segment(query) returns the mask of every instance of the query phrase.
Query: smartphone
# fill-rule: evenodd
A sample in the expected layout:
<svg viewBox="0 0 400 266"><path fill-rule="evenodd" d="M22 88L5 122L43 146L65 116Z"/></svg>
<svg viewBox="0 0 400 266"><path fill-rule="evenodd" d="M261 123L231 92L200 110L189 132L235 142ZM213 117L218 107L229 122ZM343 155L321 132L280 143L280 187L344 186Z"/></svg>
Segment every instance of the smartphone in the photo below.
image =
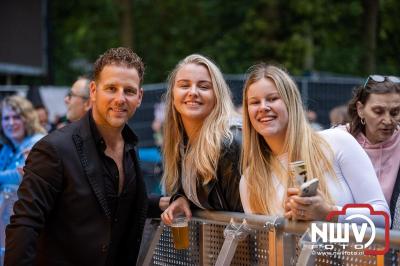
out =
<svg viewBox="0 0 400 266"><path fill-rule="evenodd" d="M304 183L300 186L300 196L303 197L311 197L316 195L319 182L319 180L315 178L312 179Z"/></svg>

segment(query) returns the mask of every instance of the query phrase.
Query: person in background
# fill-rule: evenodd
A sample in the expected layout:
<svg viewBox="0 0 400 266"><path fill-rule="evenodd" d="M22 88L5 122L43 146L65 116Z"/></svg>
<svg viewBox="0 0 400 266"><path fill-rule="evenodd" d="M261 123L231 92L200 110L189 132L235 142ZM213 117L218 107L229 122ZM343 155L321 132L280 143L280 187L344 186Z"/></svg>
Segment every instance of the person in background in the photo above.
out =
<svg viewBox="0 0 400 266"><path fill-rule="evenodd" d="M344 125L350 121L350 119L347 112L347 106L345 105L339 105L341 106L337 106L332 109L329 114L330 121L330 125L333 127L341 125Z"/></svg>
<svg viewBox="0 0 400 266"><path fill-rule="evenodd" d="M5 265L135 265L141 240L145 220L150 211L154 212L154 216L161 213L157 202L148 200L145 186L137 156L137 137L127 124L141 103L143 94L142 86L144 71L144 65L140 57L128 48L119 47L109 49L97 59L94 65L94 80L90 82L90 98L92 102L92 109L85 114L83 118L49 134L37 143L30 152L25 168L25 175L18 191L18 199L14 206L14 213L6 230L6 242ZM149 206L150 202L158 206Z"/></svg>
<svg viewBox="0 0 400 266"><path fill-rule="evenodd" d="M157 147L162 147L163 139L162 130L163 132L163 126L165 118L165 103L162 101L154 104L154 119L152 123L153 136L154 140L155 143Z"/></svg>
<svg viewBox="0 0 400 266"><path fill-rule="evenodd" d="M349 203L367 203L372 205L374 209L389 213L389 209L379 185L374 169L367 155L350 134L339 129L332 129L316 132L312 129L307 121L299 91L293 79L283 70L275 66L261 63L250 68L243 92L243 139L242 166L243 176L240 183L240 194L244 209L246 213L273 215L285 215L288 219L305 220L324 220L329 212L337 210ZM289 163L299 160L304 160L308 177L318 178L319 182L317 196L303 197L299 196L298 184L289 176ZM347 210L347 214L336 217L340 222L348 215L361 212L357 209ZM375 219L376 226L384 226L384 219ZM363 209L366 215L369 215L369 210Z"/></svg>
<svg viewBox="0 0 400 266"><path fill-rule="evenodd" d="M69 121L72 122L76 121L82 118L87 112L91 107L90 94L89 85L91 80L87 78L82 76L75 81L67 95L66 95L64 100L67 107L67 112L66 116Z"/></svg>
<svg viewBox="0 0 400 266"><path fill-rule="evenodd" d="M69 122L66 116L66 114L62 115L58 115L56 114L54 118L54 125L55 129L59 129L67 125Z"/></svg>
<svg viewBox="0 0 400 266"><path fill-rule="evenodd" d="M399 197L400 187L399 167L400 165L400 133L399 129L400 115L400 78L391 76L370 75L367 79L364 85L355 89L353 96L348 106L348 111L350 118L350 123L345 128L351 133L366 152L371 160L386 200L389 205L393 221L393 228L400 229L400 203L396 203Z"/></svg>
<svg viewBox="0 0 400 266"><path fill-rule="evenodd" d="M22 176L19 170L25 163L25 157L35 143L45 135L46 133L45 129L40 125L38 116L33 107L30 101L21 96L14 95L5 97L1 104L1 132L0 132L3 144L0 150L0 185L19 185L21 181Z"/></svg>
<svg viewBox="0 0 400 266"><path fill-rule="evenodd" d="M178 212L184 212L187 217L192 217L188 202L201 209L236 211L242 211L239 193L239 182L240 178L239 159L241 147L241 126L231 124L232 118L235 113L229 89L220 70L211 60L201 55L193 54L180 61L170 75L168 81L168 87L165 98L166 112L164 127L163 157L164 169L162 183L167 193L172 196L170 205L164 212L161 217L165 224L170 224Z"/></svg>
<svg viewBox="0 0 400 266"><path fill-rule="evenodd" d="M0 248L3 249L5 245L5 230L10 218L12 207L16 199L16 192L22 179L23 172L22 167L24 166L26 157L32 147L39 139L43 137L46 132L44 128L40 125L38 116L33 107L30 101L20 96L9 96L4 98L0 105L1 128L0 135L2 140L0 146L0 237ZM0 256L1 261L4 256ZM0 264L3 265L3 260Z"/></svg>
<svg viewBox="0 0 400 266"><path fill-rule="evenodd" d="M312 128L316 131L320 131L324 129L322 125L321 124L317 122L318 117L317 113L313 110L307 110L306 115L311 127Z"/></svg>
<svg viewBox="0 0 400 266"><path fill-rule="evenodd" d="M41 104L34 106L34 108L38 115L40 124L47 132L48 133L52 132L55 128L55 126L49 122L49 115L48 110L45 105Z"/></svg>
<svg viewBox="0 0 400 266"><path fill-rule="evenodd" d="M90 94L89 85L91 80L81 75L73 84L70 90L67 94L64 99L67 109L65 116L55 118L55 128L59 129L67 125L68 123L76 121L82 118L91 107Z"/></svg>

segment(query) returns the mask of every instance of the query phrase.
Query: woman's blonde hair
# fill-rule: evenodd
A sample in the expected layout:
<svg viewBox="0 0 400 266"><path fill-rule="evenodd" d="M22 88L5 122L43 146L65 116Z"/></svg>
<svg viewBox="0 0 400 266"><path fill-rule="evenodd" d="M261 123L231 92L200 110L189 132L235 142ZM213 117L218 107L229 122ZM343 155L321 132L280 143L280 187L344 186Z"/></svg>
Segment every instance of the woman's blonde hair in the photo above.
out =
<svg viewBox="0 0 400 266"><path fill-rule="evenodd" d="M44 128L40 125L39 118L31 102L25 98L21 96L15 95L11 95L13 96L8 96L4 98L1 104L0 115L2 118L2 112L4 107L9 107L15 112L20 115L24 124L25 130L25 136L29 136L37 133L41 133L45 134L46 132ZM3 136L5 134L1 131Z"/></svg>
<svg viewBox="0 0 400 266"><path fill-rule="evenodd" d="M230 93L230 89L226 83L220 70L211 60L201 55L196 54L192 54L181 60L169 75L167 92L164 96L166 111L164 126L163 157L164 163L164 171L162 179L163 186L167 194L172 194L177 191L181 168L180 164L182 159L186 170L186 178L192 182L199 182L205 184L216 177L216 171L221 149L224 139L228 139L232 142L233 136L229 129L229 120L235 113ZM215 104L213 109L204 121L202 126L197 135L195 141L191 142L187 147L184 158L181 158L180 147L184 141L185 132L181 118L173 103L173 91L177 73L182 67L189 64L194 64L204 66L209 72L211 79L215 97Z"/></svg>
<svg viewBox="0 0 400 266"><path fill-rule="evenodd" d="M293 187L294 181L289 177L288 166L283 167L262 136L257 132L251 124L248 112L247 95L247 91L252 84L262 79L269 79L273 81L280 96L286 106L289 115L287 129L285 138L284 149L287 153L288 163L299 160L303 160L306 165L308 177L315 177L320 179L319 187L325 199L332 202L324 176L327 172L335 176L332 164L333 153L330 147L308 124L302 102L300 94L295 83L289 75L283 70L276 66L261 63L254 66L249 69L243 92L243 148L241 158L241 168L246 178L247 188L251 210L255 213L271 215L278 214L278 210L282 208L283 202L278 202L276 188L272 177L273 173L287 187Z"/></svg>

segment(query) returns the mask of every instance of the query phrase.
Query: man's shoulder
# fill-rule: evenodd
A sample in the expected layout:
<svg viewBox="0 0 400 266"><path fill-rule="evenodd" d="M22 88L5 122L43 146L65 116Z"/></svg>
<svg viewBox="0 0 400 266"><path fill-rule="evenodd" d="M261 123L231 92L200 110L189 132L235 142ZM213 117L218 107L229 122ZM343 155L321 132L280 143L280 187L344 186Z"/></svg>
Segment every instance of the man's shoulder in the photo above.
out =
<svg viewBox="0 0 400 266"><path fill-rule="evenodd" d="M47 135L40 140L39 142L46 142L52 144L53 146L57 146L70 145L74 135L78 135L81 134L82 130L82 124L78 122L73 122L59 129L57 129Z"/></svg>

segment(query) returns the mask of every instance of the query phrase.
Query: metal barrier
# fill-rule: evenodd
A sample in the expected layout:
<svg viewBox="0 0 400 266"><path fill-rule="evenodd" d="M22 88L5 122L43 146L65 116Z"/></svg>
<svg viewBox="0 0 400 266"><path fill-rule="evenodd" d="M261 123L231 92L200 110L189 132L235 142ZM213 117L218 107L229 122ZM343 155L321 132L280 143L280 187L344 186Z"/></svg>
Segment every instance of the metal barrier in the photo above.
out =
<svg viewBox="0 0 400 266"><path fill-rule="evenodd" d="M289 221L281 217L275 217L256 215L248 215L240 213L201 211L195 211L189 224L190 234L190 247L186 250L176 250L173 245L170 228L155 220L148 221L145 228L144 237L137 265L280 265L399 265L400 231L390 231L390 251L384 256L359 255L362 253L353 243L348 246L344 254L342 247L336 246L327 252L306 245L301 237L308 228L310 223ZM381 249L385 242L385 233L383 229L377 228L373 249ZM370 237L371 231L367 230L366 237Z"/></svg>

